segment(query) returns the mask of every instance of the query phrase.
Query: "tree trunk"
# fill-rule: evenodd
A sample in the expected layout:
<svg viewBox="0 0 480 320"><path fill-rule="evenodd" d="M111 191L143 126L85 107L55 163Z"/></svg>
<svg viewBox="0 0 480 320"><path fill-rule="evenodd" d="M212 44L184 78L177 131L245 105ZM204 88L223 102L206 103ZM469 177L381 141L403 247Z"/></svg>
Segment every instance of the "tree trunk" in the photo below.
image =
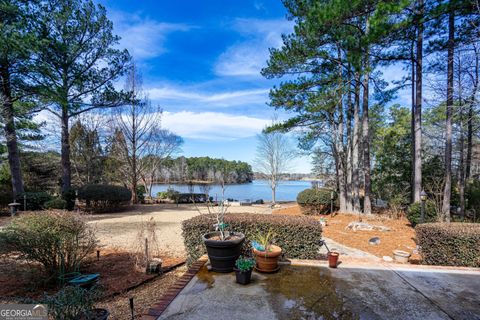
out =
<svg viewBox="0 0 480 320"><path fill-rule="evenodd" d="M61 130L62 128L61 135L61 154L62 176L62 186L61 188L62 192L67 192L71 187L71 169L70 152L69 129L69 121L68 108L66 104L62 107Z"/></svg>
<svg viewBox="0 0 480 320"><path fill-rule="evenodd" d="M443 195L442 214L442 220L450 223L450 211L451 189L451 173L452 151L452 125L453 103L453 84L454 52L454 18L455 18L453 9L449 12L448 27L449 29L447 67L447 95L446 118L446 132L445 155L445 183Z"/></svg>
<svg viewBox="0 0 480 320"><path fill-rule="evenodd" d="M413 168L415 168L415 154L416 156L415 149L415 118L416 103L415 100L415 88L416 80L415 67L416 69L414 50L415 41L412 41L411 54L411 82L412 80L411 87L411 142L412 140L411 147L411 177L410 188L411 186L410 195L410 201L411 203L415 202L414 192L415 188L415 179L414 172Z"/></svg>
<svg viewBox="0 0 480 320"><path fill-rule="evenodd" d="M465 210L465 158L464 146L465 142L464 135L463 112L462 108L460 116L460 137L459 146L460 150L459 171L459 178L458 182L459 190L460 210L459 214L464 218Z"/></svg>
<svg viewBox="0 0 480 320"><path fill-rule="evenodd" d="M360 205L360 196L359 191L360 187L359 176L359 166L360 140L360 132L359 128L360 124L360 117L359 113L360 103L360 77L357 73L355 76L355 92L354 113L353 136L353 154L352 152L353 161L352 165L353 169L352 179L353 185L353 211L358 214L361 210Z"/></svg>
<svg viewBox="0 0 480 320"><path fill-rule="evenodd" d="M15 200L17 195L25 191L24 190L20 160L18 147L13 105L11 94L10 79L10 75L7 67L2 65L0 75L2 84L1 91L0 102L2 106L2 110L1 110L4 121L4 127L8 156L8 161L10 170L13 194L13 200Z"/></svg>
<svg viewBox="0 0 480 320"><path fill-rule="evenodd" d="M363 97L363 116L362 120L363 138L363 160L364 182L364 214L371 214L371 201L370 196L371 192L370 161L370 145L369 122L369 70L370 66L369 57L369 50L367 47L366 51L365 62L365 70L366 70L363 81L363 86L364 90Z"/></svg>
<svg viewBox="0 0 480 320"><path fill-rule="evenodd" d="M352 188L353 176L353 149L352 128L352 124L354 109L353 103L352 99L351 86L349 86L347 111L346 118L346 127L347 141L346 178L346 210L349 212L353 212L353 201L352 196L353 192ZM349 74L350 77L350 71Z"/></svg>
<svg viewBox="0 0 480 320"><path fill-rule="evenodd" d="M271 189L272 191L272 205L275 205L276 203L276 186L273 186L273 184Z"/></svg>
<svg viewBox="0 0 480 320"><path fill-rule="evenodd" d="M422 108L422 86L423 50L423 21L424 5L423 0L418 0L417 3L420 17L420 21L418 21L417 37L416 68L416 89L414 120L414 130L415 134L414 139L414 149L415 153L414 162L414 202L419 202L422 188L422 126L421 122Z"/></svg>
<svg viewBox="0 0 480 320"><path fill-rule="evenodd" d="M479 78L479 56L475 46L475 71L474 86L469 101L468 113L467 126L467 146L466 167L465 174L467 182L470 179L471 173L472 151L473 147L473 127L474 107L476 100L476 96L478 88Z"/></svg>

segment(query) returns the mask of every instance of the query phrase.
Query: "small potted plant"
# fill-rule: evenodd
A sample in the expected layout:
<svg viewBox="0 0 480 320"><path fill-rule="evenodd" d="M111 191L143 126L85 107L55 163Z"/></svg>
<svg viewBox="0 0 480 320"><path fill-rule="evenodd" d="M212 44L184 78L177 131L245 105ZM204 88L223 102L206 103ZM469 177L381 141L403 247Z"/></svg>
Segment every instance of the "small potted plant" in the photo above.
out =
<svg viewBox="0 0 480 320"><path fill-rule="evenodd" d="M235 266L235 263L241 253L242 246L245 239L244 234L237 232L232 232L226 231L227 225L224 221L224 217L226 210L226 202L222 200L219 205L220 206L214 208L207 203L207 207L210 213L214 210L216 221L214 225L216 231L202 235L202 239L206 247L208 256L210 261L211 270L217 272L224 272L222 273L232 272ZM224 189L223 184L222 189Z"/></svg>
<svg viewBox="0 0 480 320"><path fill-rule="evenodd" d="M253 259L240 256L236 261L234 270L236 273L236 282L244 285L249 284L251 280L251 276L254 265L255 267L255 262Z"/></svg>
<svg viewBox="0 0 480 320"><path fill-rule="evenodd" d="M267 233L263 234L259 233L252 242L252 247L256 262L256 269L261 272L268 273L276 272L279 268L278 264L278 260L283 250L278 246L272 244L274 234L270 229Z"/></svg>
<svg viewBox="0 0 480 320"><path fill-rule="evenodd" d="M329 251L327 255L330 269L331 268L337 268L339 256L339 253L334 251Z"/></svg>

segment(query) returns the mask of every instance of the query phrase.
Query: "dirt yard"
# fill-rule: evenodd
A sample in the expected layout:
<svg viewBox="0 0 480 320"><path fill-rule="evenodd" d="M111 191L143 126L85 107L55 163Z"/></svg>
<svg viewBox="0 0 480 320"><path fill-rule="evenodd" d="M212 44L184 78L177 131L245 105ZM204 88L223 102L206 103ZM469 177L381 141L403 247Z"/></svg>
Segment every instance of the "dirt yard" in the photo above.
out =
<svg viewBox="0 0 480 320"><path fill-rule="evenodd" d="M346 246L354 248L371 253L381 258L384 256L392 256L392 250L399 249L412 253L416 248L415 237L415 233L407 219L403 218L396 220L380 216L363 217L358 215L348 214L338 214L333 217L329 215L315 217L317 218L321 217L327 219L327 225L323 229L323 236L331 239ZM391 231L354 231L347 228L347 225L352 222L366 222L371 225L388 227ZM290 207L274 210L273 214L302 215L298 205L292 205ZM380 237L380 244L376 245L369 244L369 239L375 237ZM412 255L412 263L419 259L418 255Z"/></svg>
<svg viewBox="0 0 480 320"><path fill-rule="evenodd" d="M142 224L153 218L157 227L157 236L161 252L168 252L173 256L184 256L185 252L181 232L181 222L200 214L197 208L193 205L185 204L177 206L173 204L161 204L159 205L142 205L125 212L108 214L97 214L88 216L89 223L95 227L97 236L100 241L101 246L122 248L130 251L138 242L138 233ZM272 211L268 205L257 205L253 206L230 206L226 212L231 213L247 212L251 213L268 214ZM208 210L203 206L199 206L201 213L208 213Z"/></svg>

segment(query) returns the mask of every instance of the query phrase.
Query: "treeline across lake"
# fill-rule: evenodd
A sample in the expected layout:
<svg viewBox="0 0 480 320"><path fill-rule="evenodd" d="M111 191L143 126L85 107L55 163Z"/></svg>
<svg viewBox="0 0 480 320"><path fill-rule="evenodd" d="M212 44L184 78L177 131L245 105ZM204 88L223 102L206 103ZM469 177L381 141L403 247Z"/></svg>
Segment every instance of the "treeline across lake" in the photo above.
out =
<svg viewBox="0 0 480 320"><path fill-rule="evenodd" d="M231 161L223 159L218 159L207 157L186 157L182 156L175 158L168 158L164 160L160 168L154 182L159 183L179 183L198 182L235 183L247 183L253 180L254 175L250 164L240 161Z"/></svg>

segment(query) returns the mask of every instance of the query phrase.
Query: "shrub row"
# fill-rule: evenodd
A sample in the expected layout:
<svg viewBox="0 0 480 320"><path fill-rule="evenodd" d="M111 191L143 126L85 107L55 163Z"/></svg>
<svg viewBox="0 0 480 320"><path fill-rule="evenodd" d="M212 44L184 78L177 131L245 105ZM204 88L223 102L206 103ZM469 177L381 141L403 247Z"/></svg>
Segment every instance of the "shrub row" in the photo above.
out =
<svg viewBox="0 0 480 320"><path fill-rule="evenodd" d="M324 188L318 189L308 189L304 190L297 195L297 203L301 206L303 214L324 214L329 213L331 204L332 190ZM337 194L334 193L334 201Z"/></svg>
<svg viewBox="0 0 480 320"><path fill-rule="evenodd" d="M274 243L282 247L285 256L290 258L305 259L312 259L316 257L320 248L319 242L321 239L321 226L319 222L310 217L298 216L271 215L242 213L243 214L225 214L224 222L228 225L227 231L240 232L244 234L246 238L244 251L248 251L251 239L260 233L265 233L270 230L275 234ZM202 240L202 235L209 232L214 231L215 215L211 214L207 214L194 217L182 223L182 232L188 257L187 262L191 263L207 252Z"/></svg>
<svg viewBox="0 0 480 320"><path fill-rule="evenodd" d="M78 199L85 202L85 211L102 212L109 212L117 210L129 203L132 197L132 194L130 190L121 186L109 185L96 184L92 185L86 185L78 190Z"/></svg>
<svg viewBox="0 0 480 320"><path fill-rule="evenodd" d="M480 267L480 224L468 223L427 223L417 225L415 229L416 233L417 243L421 248L421 252L424 264L434 265L455 266Z"/></svg>
<svg viewBox="0 0 480 320"><path fill-rule="evenodd" d="M25 196L26 198L26 209L29 211L41 210L44 209L44 204L49 201L52 200L52 196L46 192L23 192L25 193L20 193L17 197L17 202L21 204L21 208L23 209L24 199Z"/></svg>

